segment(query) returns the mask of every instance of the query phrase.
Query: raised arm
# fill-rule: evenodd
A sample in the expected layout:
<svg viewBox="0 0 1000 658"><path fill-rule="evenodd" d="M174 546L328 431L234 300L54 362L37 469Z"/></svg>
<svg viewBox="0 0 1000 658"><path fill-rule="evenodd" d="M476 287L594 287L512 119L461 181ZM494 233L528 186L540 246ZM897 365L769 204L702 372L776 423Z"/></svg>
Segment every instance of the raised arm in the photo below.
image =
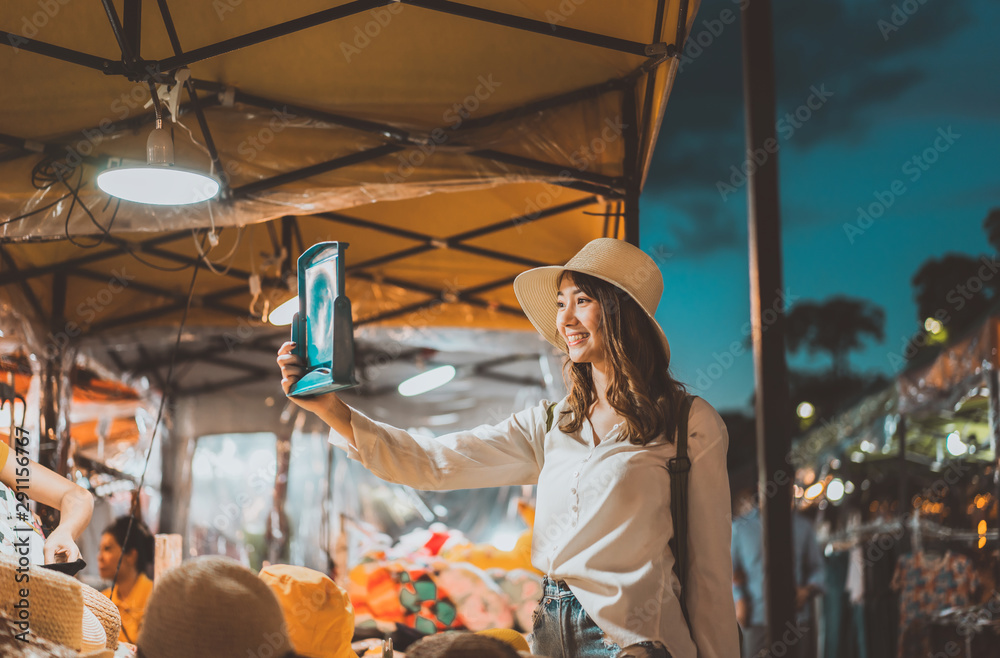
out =
<svg viewBox="0 0 1000 658"><path fill-rule="evenodd" d="M11 453L0 471L0 480L15 492L22 491L31 499L60 511L60 523L46 538L43 550L46 563L74 561L80 558L80 552L75 541L85 530L90 521L94 505L93 496L81 487L24 456L17 456Z"/></svg>
<svg viewBox="0 0 1000 658"><path fill-rule="evenodd" d="M386 480L424 490L444 490L478 488L536 483L543 462L542 445L544 438L544 405L539 405L522 411L495 425L483 425L471 430L452 433L435 438L419 436L371 419L360 412L352 409L350 438L332 430L330 437L332 444L346 451L350 458L360 462L374 474Z"/></svg>
<svg viewBox="0 0 1000 658"><path fill-rule="evenodd" d="M719 414L704 400L697 398L694 402L689 420L689 442L692 465L689 478L689 552L690 558L686 598L690 617L691 633L698 650L698 658L729 658L739 655L739 644L734 601L731 533L732 529L730 492L726 462L728 447L728 432Z"/></svg>
<svg viewBox="0 0 1000 658"><path fill-rule="evenodd" d="M543 461L542 453L545 430L545 404L520 412L495 425L482 425L472 430L453 433L434 438L422 437L371 419L346 405L334 393L312 398L290 398L296 404L315 413L332 428L330 441L378 476L388 481L427 490L464 489L535 483ZM291 353L293 343L285 343L278 352L278 362L282 372L282 385L286 393L303 372L296 356Z"/></svg>

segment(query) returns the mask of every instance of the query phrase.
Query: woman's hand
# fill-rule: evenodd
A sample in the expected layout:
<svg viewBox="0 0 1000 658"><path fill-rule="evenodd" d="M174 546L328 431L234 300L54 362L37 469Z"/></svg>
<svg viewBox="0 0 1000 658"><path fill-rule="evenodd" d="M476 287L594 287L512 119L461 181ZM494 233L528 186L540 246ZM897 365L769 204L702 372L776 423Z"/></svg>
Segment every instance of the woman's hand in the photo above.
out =
<svg viewBox="0 0 1000 658"><path fill-rule="evenodd" d="M43 548L44 558L46 564L50 564L60 562L72 562L78 560L81 556L80 550L74 541L69 529L61 525L53 530L45 540Z"/></svg>
<svg viewBox="0 0 1000 658"><path fill-rule="evenodd" d="M292 387L305 373L305 369L300 358L293 351L297 345L293 342L284 342L278 350L276 361L281 371L281 385L286 397L301 408L314 413L341 435L353 440L353 431L350 424L351 420L351 412L349 407L341 401L335 393L329 393L321 395L308 397L289 397L288 393Z"/></svg>

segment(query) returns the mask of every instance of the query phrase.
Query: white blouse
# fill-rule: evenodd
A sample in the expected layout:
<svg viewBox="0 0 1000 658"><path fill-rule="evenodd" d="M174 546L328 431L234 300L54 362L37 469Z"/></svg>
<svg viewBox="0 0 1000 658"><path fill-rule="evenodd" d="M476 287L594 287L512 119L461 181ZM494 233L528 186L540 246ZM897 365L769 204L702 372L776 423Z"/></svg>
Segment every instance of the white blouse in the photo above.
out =
<svg viewBox="0 0 1000 658"><path fill-rule="evenodd" d="M717 412L705 400L695 398L689 419L689 565L687 603L692 625L689 631L677 598L680 586L672 570L674 559L667 545L673 534L670 507L670 480L666 465L677 449L661 437L644 447L619 439L618 427L596 445L589 422L576 434L564 434L557 426L566 398L556 406L551 431L545 432L548 401L517 413L500 423L427 439L372 420L352 408L353 442L332 431L329 440L382 479L424 490L443 490L537 484L537 504L532 546L532 564L553 579L565 581L594 622L621 648L642 641L661 641L674 658L736 658L739 650L732 586L730 493L726 465L729 433Z"/></svg>

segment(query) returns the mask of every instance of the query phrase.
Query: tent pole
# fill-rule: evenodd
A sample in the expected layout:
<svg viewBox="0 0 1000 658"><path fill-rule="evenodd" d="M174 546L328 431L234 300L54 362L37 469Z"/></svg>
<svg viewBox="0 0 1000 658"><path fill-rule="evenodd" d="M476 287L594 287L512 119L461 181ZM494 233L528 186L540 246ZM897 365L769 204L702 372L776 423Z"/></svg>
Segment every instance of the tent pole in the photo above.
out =
<svg viewBox="0 0 1000 658"><path fill-rule="evenodd" d="M637 90L634 86L623 90L621 121L623 125L624 149L623 174L625 178L625 214L624 219L625 241L635 246L639 247L640 205L639 201L642 183L639 162L640 141L638 123L638 106L636 96ZM653 83L651 77L646 84Z"/></svg>
<svg viewBox="0 0 1000 658"><path fill-rule="evenodd" d="M69 332L69 325L64 317L67 293L67 274L63 271L54 274L52 288L52 308L49 323L49 331L43 355L38 463L60 475L66 475L69 423L69 403L71 396L71 384L68 379L72 362ZM54 529L59 524L59 510L37 503L36 509L46 530Z"/></svg>
<svg viewBox="0 0 1000 658"><path fill-rule="evenodd" d="M355 0L345 4L284 22L186 52L154 62L147 62L154 71L171 71L204 60L320 25L390 4L392 0Z"/></svg>
<svg viewBox="0 0 1000 658"><path fill-rule="evenodd" d="M748 175L748 230L755 379L755 402L760 491L774 491L773 495L761 496L761 511L768 636L768 647L778 643L795 618L795 588L791 535L792 478L782 477L790 450L790 410L785 356L784 317L777 157L776 153ZM742 24L743 76L748 150L765 152L764 143L775 144L775 88L771 5L769 0L756 0L741 5ZM763 317L764 309L772 310L776 319L765 328Z"/></svg>
<svg viewBox="0 0 1000 658"><path fill-rule="evenodd" d="M560 25L565 20L563 16L546 21L531 19L445 0L400 0L403 4L515 29L527 31L547 36L614 50L636 55L647 56L655 54L650 50L661 44L646 44Z"/></svg>
<svg viewBox="0 0 1000 658"><path fill-rule="evenodd" d="M272 510L269 516L265 534L265 557L271 564L287 562L290 548L289 536L290 532L288 517L285 511L285 507L287 499L293 425L289 423L284 425L277 431L276 446L276 472L274 481Z"/></svg>
<svg viewBox="0 0 1000 658"><path fill-rule="evenodd" d="M122 63L29 38L15 33L0 30L0 45L7 45L19 50L23 50L101 71L107 75L124 74L124 67Z"/></svg>
<svg viewBox="0 0 1000 658"><path fill-rule="evenodd" d="M382 145L313 165L260 180L232 189L233 196L237 198L243 198L252 194L288 183L297 181L339 169L379 158L403 150L402 146Z"/></svg>

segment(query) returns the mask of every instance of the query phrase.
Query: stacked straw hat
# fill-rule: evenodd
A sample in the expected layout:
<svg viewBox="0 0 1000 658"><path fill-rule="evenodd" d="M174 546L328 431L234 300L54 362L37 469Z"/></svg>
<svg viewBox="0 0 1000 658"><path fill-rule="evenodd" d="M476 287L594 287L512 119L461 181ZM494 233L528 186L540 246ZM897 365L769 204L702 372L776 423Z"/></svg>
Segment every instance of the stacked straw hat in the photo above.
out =
<svg viewBox="0 0 1000 658"><path fill-rule="evenodd" d="M158 579L147 606L137 645L144 658L245 658L249 656L271 656L276 658L287 655L293 655L281 608L275 596L265 583L245 567L231 559L217 555L196 558L168 571Z"/></svg>
<svg viewBox="0 0 1000 658"><path fill-rule="evenodd" d="M100 594L70 576L36 565L21 565L14 556L0 554L0 610L14 625L18 632L30 630L29 638L41 639L87 655L104 655L107 644L106 632L98 616L86 603L90 589L101 598ZM104 604L96 602L99 610Z"/></svg>
<svg viewBox="0 0 1000 658"><path fill-rule="evenodd" d="M108 649L116 650L118 646L121 624L120 612L115 604L106 596L88 585L81 583L81 591L84 602L88 610L101 626L101 630L105 639L105 645Z"/></svg>
<svg viewBox="0 0 1000 658"><path fill-rule="evenodd" d="M663 289L663 277L654 260L640 249L625 241L609 238L599 238L588 243L563 266L549 266L532 269L519 275L513 284L516 297L528 318L543 337L560 350L568 353L568 349L556 326L556 298L560 277L565 271L585 273L615 285L634 299L656 327L668 360L670 356L669 342L662 328L655 319L655 314Z"/></svg>
<svg viewBox="0 0 1000 658"><path fill-rule="evenodd" d="M70 576L45 569L38 565L19 566L15 558L7 555L0 555L0 609L13 621L25 621L36 635L78 651L82 648L82 637L84 605L80 582Z"/></svg>

